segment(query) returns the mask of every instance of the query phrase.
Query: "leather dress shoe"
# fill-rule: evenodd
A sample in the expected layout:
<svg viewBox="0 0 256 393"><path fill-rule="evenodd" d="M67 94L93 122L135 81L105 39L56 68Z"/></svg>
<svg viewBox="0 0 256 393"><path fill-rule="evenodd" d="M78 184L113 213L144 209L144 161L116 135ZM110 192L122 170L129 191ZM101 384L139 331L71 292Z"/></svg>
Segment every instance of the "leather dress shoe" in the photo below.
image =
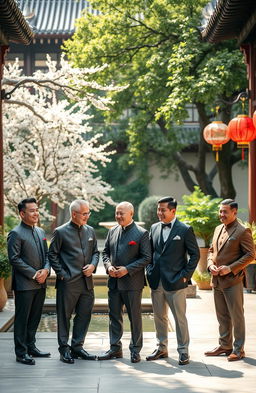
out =
<svg viewBox="0 0 256 393"><path fill-rule="evenodd" d="M189 364L189 355L187 353L183 353L179 355L179 360L178 364L180 365L184 365Z"/></svg>
<svg viewBox="0 0 256 393"><path fill-rule="evenodd" d="M105 354L98 356L98 360L108 360L116 358L122 358L123 356L122 350L115 351L113 350L108 350Z"/></svg>
<svg viewBox="0 0 256 393"><path fill-rule="evenodd" d="M40 351L38 348L34 347L35 348L28 349L28 354L33 357L49 357L52 355L48 352Z"/></svg>
<svg viewBox="0 0 256 393"><path fill-rule="evenodd" d="M77 351L71 349L71 356L75 359L82 358L80 359L87 360L95 360L98 358L94 355L90 354L86 351L83 349L81 349Z"/></svg>
<svg viewBox="0 0 256 393"><path fill-rule="evenodd" d="M152 354L146 357L146 360L149 361L157 360L161 358L167 358L168 356L168 355L167 351L163 351L159 349L156 349Z"/></svg>
<svg viewBox="0 0 256 393"><path fill-rule="evenodd" d="M137 363L141 361L141 359L140 354L135 352L131 352L131 362L133 363Z"/></svg>
<svg viewBox="0 0 256 393"><path fill-rule="evenodd" d="M218 356L224 354L228 356L229 355L232 353L232 349L226 349L220 346L218 347L217 347L210 351L204 352L205 356Z"/></svg>
<svg viewBox="0 0 256 393"><path fill-rule="evenodd" d="M243 359L245 356L245 352L243 351L239 352L241 353L236 353L232 352L227 358L228 361L237 361Z"/></svg>
<svg viewBox="0 0 256 393"><path fill-rule="evenodd" d="M22 364L31 365L35 365L35 360L27 354L25 354L21 356L16 356L16 361L22 363Z"/></svg>
<svg viewBox="0 0 256 393"><path fill-rule="evenodd" d="M70 351L66 351L60 354L60 360L65 363L72 364L74 363L74 359L71 355Z"/></svg>

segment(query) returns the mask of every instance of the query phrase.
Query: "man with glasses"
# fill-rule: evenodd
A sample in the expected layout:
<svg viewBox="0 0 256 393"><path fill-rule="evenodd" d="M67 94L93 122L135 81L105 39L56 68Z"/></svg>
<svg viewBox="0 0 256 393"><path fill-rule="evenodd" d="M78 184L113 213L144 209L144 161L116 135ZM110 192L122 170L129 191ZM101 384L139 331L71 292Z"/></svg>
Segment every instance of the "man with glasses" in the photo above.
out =
<svg viewBox="0 0 256 393"><path fill-rule="evenodd" d="M50 353L41 351L35 345L36 340L35 336L41 316L45 298L46 286L46 279L50 270L50 265L48 259L48 253L47 244L44 231L37 226L39 218L39 214L37 202L35 198L27 198L18 203L18 211L22 222L12 230L8 236L8 256L13 269L12 278L12 285L15 295L15 307L14 336L16 361L28 365L34 365L35 361L32 357L50 357Z"/></svg>
<svg viewBox="0 0 256 393"><path fill-rule="evenodd" d="M90 323L92 310L94 303L94 294L92 274L95 271L99 261L99 253L95 233L93 228L87 224L90 215L89 204L86 200L74 200L70 206L70 221L55 229L49 249L49 259L52 267L56 274L57 302L56 300L58 329L58 340L60 356L60 360L70 364L74 363L74 359L80 358L84 360L96 360L96 356L90 354L83 349L84 340ZM73 311L75 315L73 322L73 332L71 342L71 347L68 345L70 322Z"/></svg>

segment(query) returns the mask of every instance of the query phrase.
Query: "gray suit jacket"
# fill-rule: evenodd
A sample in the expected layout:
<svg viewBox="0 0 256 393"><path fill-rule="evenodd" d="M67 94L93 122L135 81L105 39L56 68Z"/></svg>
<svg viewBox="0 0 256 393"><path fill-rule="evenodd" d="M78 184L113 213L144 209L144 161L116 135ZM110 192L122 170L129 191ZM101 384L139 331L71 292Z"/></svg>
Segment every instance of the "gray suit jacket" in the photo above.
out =
<svg viewBox="0 0 256 393"><path fill-rule="evenodd" d="M46 238L44 230L38 227L34 227L38 247L33 236L32 227L22 222L12 230L8 235L7 242L8 240L8 256L13 269L12 276L12 288L15 290L26 290L39 289L46 286L46 284L40 284L35 280L32 279L38 269L45 268L50 271L50 265L48 259L48 251Z"/></svg>
<svg viewBox="0 0 256 393"><path fill-rule="evenodd" d="M109 230L103 252L103 262L106 270L106 272L109 266L125 266L129 273L121 278L109 277L108 283L108 287L112 289L127 290L141 290L146 283L145 278L144 268L151 260L151 250L148 232L143 228L133 223L127 227L125 231L123 231L121 226L117 225Z"/></svg>
<svg viewBox="0 0 256 393"><path fill-rule="evenodd" d="M188 286L188 281L191 277L197 265L200 256L197 242L192 227L188 226L176 219L168 238L164 245L161 244L161 222L152 225L150 232L150 239L153 252L153 257L152 264L147 266L147 277L149 284L152 289L157 289L160 279L165 290L171 291L184 288ZM183 277L187 279L185 283Z"/></svg>
<svg viewBox="0 0 256 393"><path fill-rule="evenodd" d="M71 221L55 229L51 242L49 250L49 261L57 276L57 282L60 278L69 283L74 282L83 276L87 285L87 289L93 289L93 281L92 276L88 277L84 276L82 271L83 265L92 264L97 267L99 260L99 252L97 246L97 242L94 229L90 225L85 225L79 228L76 224Z"/></svg>

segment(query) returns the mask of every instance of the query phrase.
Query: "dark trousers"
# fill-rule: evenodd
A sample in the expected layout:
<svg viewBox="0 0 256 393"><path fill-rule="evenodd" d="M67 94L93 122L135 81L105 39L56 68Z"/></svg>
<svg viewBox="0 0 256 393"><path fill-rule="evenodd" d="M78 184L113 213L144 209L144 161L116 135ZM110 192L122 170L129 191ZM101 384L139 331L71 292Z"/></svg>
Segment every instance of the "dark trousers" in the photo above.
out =
<svg viewBox="0 0 256 393"><path fill-rule="evenodd" d="M108 295L109 311L109 323L110 345L111 349L115 351L120 350L122 347L121 339L123 334L123 313L124 305L126 307L130 323L131 335L131 339L129 347L130 351L133 352L139 353L142 347L142 327L141 306L142 290L119 291L118 289L109 289Z"/></svg>
<svg viewBox="0 0 256 393"><path fill-rule="evenodd" d="M36 340L35 336L40 320L42 312L45 296L46 288L39 289L22 291L15 291L15 309L14 330L14 334L15 350L16 356L21 356L27 353L29 349L34 348Z"/></svg>
<svg viewBox="0 0 256 393"><path fill-rule="evenodd" d="M83 347L84 340L88 330L94 303L94 289L88 290L84 278L82 278L72 283L67 283L64 281L58 281L57 286L57 300L56 304L57 308L58 336L59 351L62 353L69 347L68 343L70 326L70 321L73 311L75 315L73 322L73 328L71 346L75 351L82 349Z"/></svg>

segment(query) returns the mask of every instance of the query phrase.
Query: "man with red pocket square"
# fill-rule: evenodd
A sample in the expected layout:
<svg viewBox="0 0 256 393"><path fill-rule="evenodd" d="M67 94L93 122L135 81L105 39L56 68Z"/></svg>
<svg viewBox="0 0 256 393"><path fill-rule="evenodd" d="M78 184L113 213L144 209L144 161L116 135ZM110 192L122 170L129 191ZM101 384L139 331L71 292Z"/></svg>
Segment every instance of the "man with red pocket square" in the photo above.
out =
<svg viewBox="0 0 256 393"><path fill-rule="evenodd" d="M129 348L131 353L131 362L136 363L140 361L140 351L142 347L142 329L141 306L142 291L145 284L145 266L151 262L151 250L148 231L136 224L133 220L134 209L132 204L128 202L122 202L116 206L115 218L118 224L110 229L106 240L103 252L103 261L106 271L109 276L108 285L109 290L108 295L109 311L110 325L109 323L110 345L110 349L105 354L98 356L98 360L106 360L123 357L121 340L123 332L123 308L126 307L130 322L131 334L131 339Z"/></svg>

